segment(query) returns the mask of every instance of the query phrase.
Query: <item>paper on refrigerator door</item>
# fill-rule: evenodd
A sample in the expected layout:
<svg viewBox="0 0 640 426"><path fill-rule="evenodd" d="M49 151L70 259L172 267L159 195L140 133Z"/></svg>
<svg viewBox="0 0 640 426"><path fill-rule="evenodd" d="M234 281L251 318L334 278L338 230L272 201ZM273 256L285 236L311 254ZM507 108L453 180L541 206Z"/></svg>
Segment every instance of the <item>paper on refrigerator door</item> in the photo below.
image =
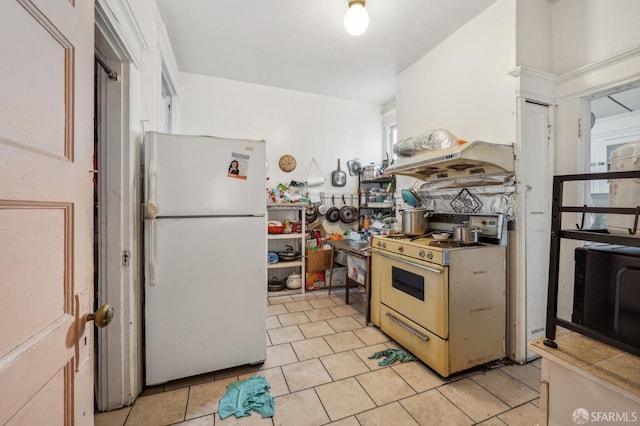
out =
<svg viewBox="0 0 640 426"><path fill-rule="evenodd" d="M246 180L248 174L249 168L249 164L250 156L248 155L235 152L232 152L227 174L229 177L233 178Z"/></svg>

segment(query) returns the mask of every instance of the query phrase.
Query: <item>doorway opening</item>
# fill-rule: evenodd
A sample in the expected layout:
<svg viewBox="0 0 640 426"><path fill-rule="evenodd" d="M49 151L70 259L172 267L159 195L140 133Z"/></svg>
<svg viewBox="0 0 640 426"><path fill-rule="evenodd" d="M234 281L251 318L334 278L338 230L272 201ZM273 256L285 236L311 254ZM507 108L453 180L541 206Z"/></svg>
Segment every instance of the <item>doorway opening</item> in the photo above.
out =
<svg viewBox="0 0 640 426"><path fill-rule="evenodd" d="M97 21L95 36L96 64L94 74L94 251L94 306L108 304L114 307L114 317L108 327L94 329L95 361L95 412L102 412L116 409L132 404L142 390L142 328L141 291L138 285L141 281L138 254L140 250L140 227L136 218L140 187L137 181L139 177L136 133L132 132L130 112L131 98L132 65L119 40L115 39L113 33L102 31L103 26ZM106 72L105 68L117 73L117 77Z"/></svg>
<svg viewBox="0 0 640 426"><path fill-rule="evenodd" d="M631 142L640 141L640 81L631 84L624 88L616 88L606 93L594 96L590 101L590 114L591 120L589 160L589 173L602 173L611 171L611 154L616 148ZM600 207L609 207L609 182L604 180L590 181L590 187L588 191L593 206ZM591 225L591 229L607 229L606 214L594 214Z"/></svg>

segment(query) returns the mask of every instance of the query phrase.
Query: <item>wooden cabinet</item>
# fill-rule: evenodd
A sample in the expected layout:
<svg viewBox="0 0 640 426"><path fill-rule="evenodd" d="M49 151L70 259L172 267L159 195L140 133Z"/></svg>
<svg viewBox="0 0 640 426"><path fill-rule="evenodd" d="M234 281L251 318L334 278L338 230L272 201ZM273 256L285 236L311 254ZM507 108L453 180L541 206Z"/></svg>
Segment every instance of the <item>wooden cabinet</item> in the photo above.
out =
<svg viewBox="0 0 640 426"><path fill-rule="evenodd" d="M638 411L640 404L640 388L634 378L640 368L640 358L573 332L563 332L558 335L557 342L564 349L560 351L546 347L541 337L529 343L530 349L542 356L541 367L540 402L540 426L562 426L574 424L636 424L640 418Z"/></svg>

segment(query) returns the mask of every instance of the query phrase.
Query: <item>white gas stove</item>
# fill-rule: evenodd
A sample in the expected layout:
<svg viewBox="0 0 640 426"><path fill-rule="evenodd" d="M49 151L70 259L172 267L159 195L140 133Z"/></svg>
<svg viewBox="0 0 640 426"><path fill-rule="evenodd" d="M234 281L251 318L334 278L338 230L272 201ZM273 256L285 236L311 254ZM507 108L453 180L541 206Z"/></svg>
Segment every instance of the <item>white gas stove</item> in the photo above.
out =
<svg viewBox="0 0 640 426"><path fill-rule="evenodd" d="M506 224L502 215L435 214L430 220L430 230L449 231L465 221L480 229L478 243L460 243L450 240L442 241L427 237L387 236L374 237L372 243L371 296L371 321L440 374L445 376L505 357L506 275Z"/></svg>

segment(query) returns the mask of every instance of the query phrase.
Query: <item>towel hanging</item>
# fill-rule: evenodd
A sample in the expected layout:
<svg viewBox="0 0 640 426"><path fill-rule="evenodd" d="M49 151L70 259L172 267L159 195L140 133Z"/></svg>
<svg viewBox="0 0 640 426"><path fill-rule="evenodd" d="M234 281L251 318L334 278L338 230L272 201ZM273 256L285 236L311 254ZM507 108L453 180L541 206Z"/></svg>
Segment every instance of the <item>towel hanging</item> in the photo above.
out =
<svg viewBox="0 0 640 426"><path fill-rule="evenodd" d="M321 200L320 194L324 189L324 184L326 180L315 158L312 158L308 171L306 179L307 186L309 194L309 200L313 203L319 203Z"/></svg>

